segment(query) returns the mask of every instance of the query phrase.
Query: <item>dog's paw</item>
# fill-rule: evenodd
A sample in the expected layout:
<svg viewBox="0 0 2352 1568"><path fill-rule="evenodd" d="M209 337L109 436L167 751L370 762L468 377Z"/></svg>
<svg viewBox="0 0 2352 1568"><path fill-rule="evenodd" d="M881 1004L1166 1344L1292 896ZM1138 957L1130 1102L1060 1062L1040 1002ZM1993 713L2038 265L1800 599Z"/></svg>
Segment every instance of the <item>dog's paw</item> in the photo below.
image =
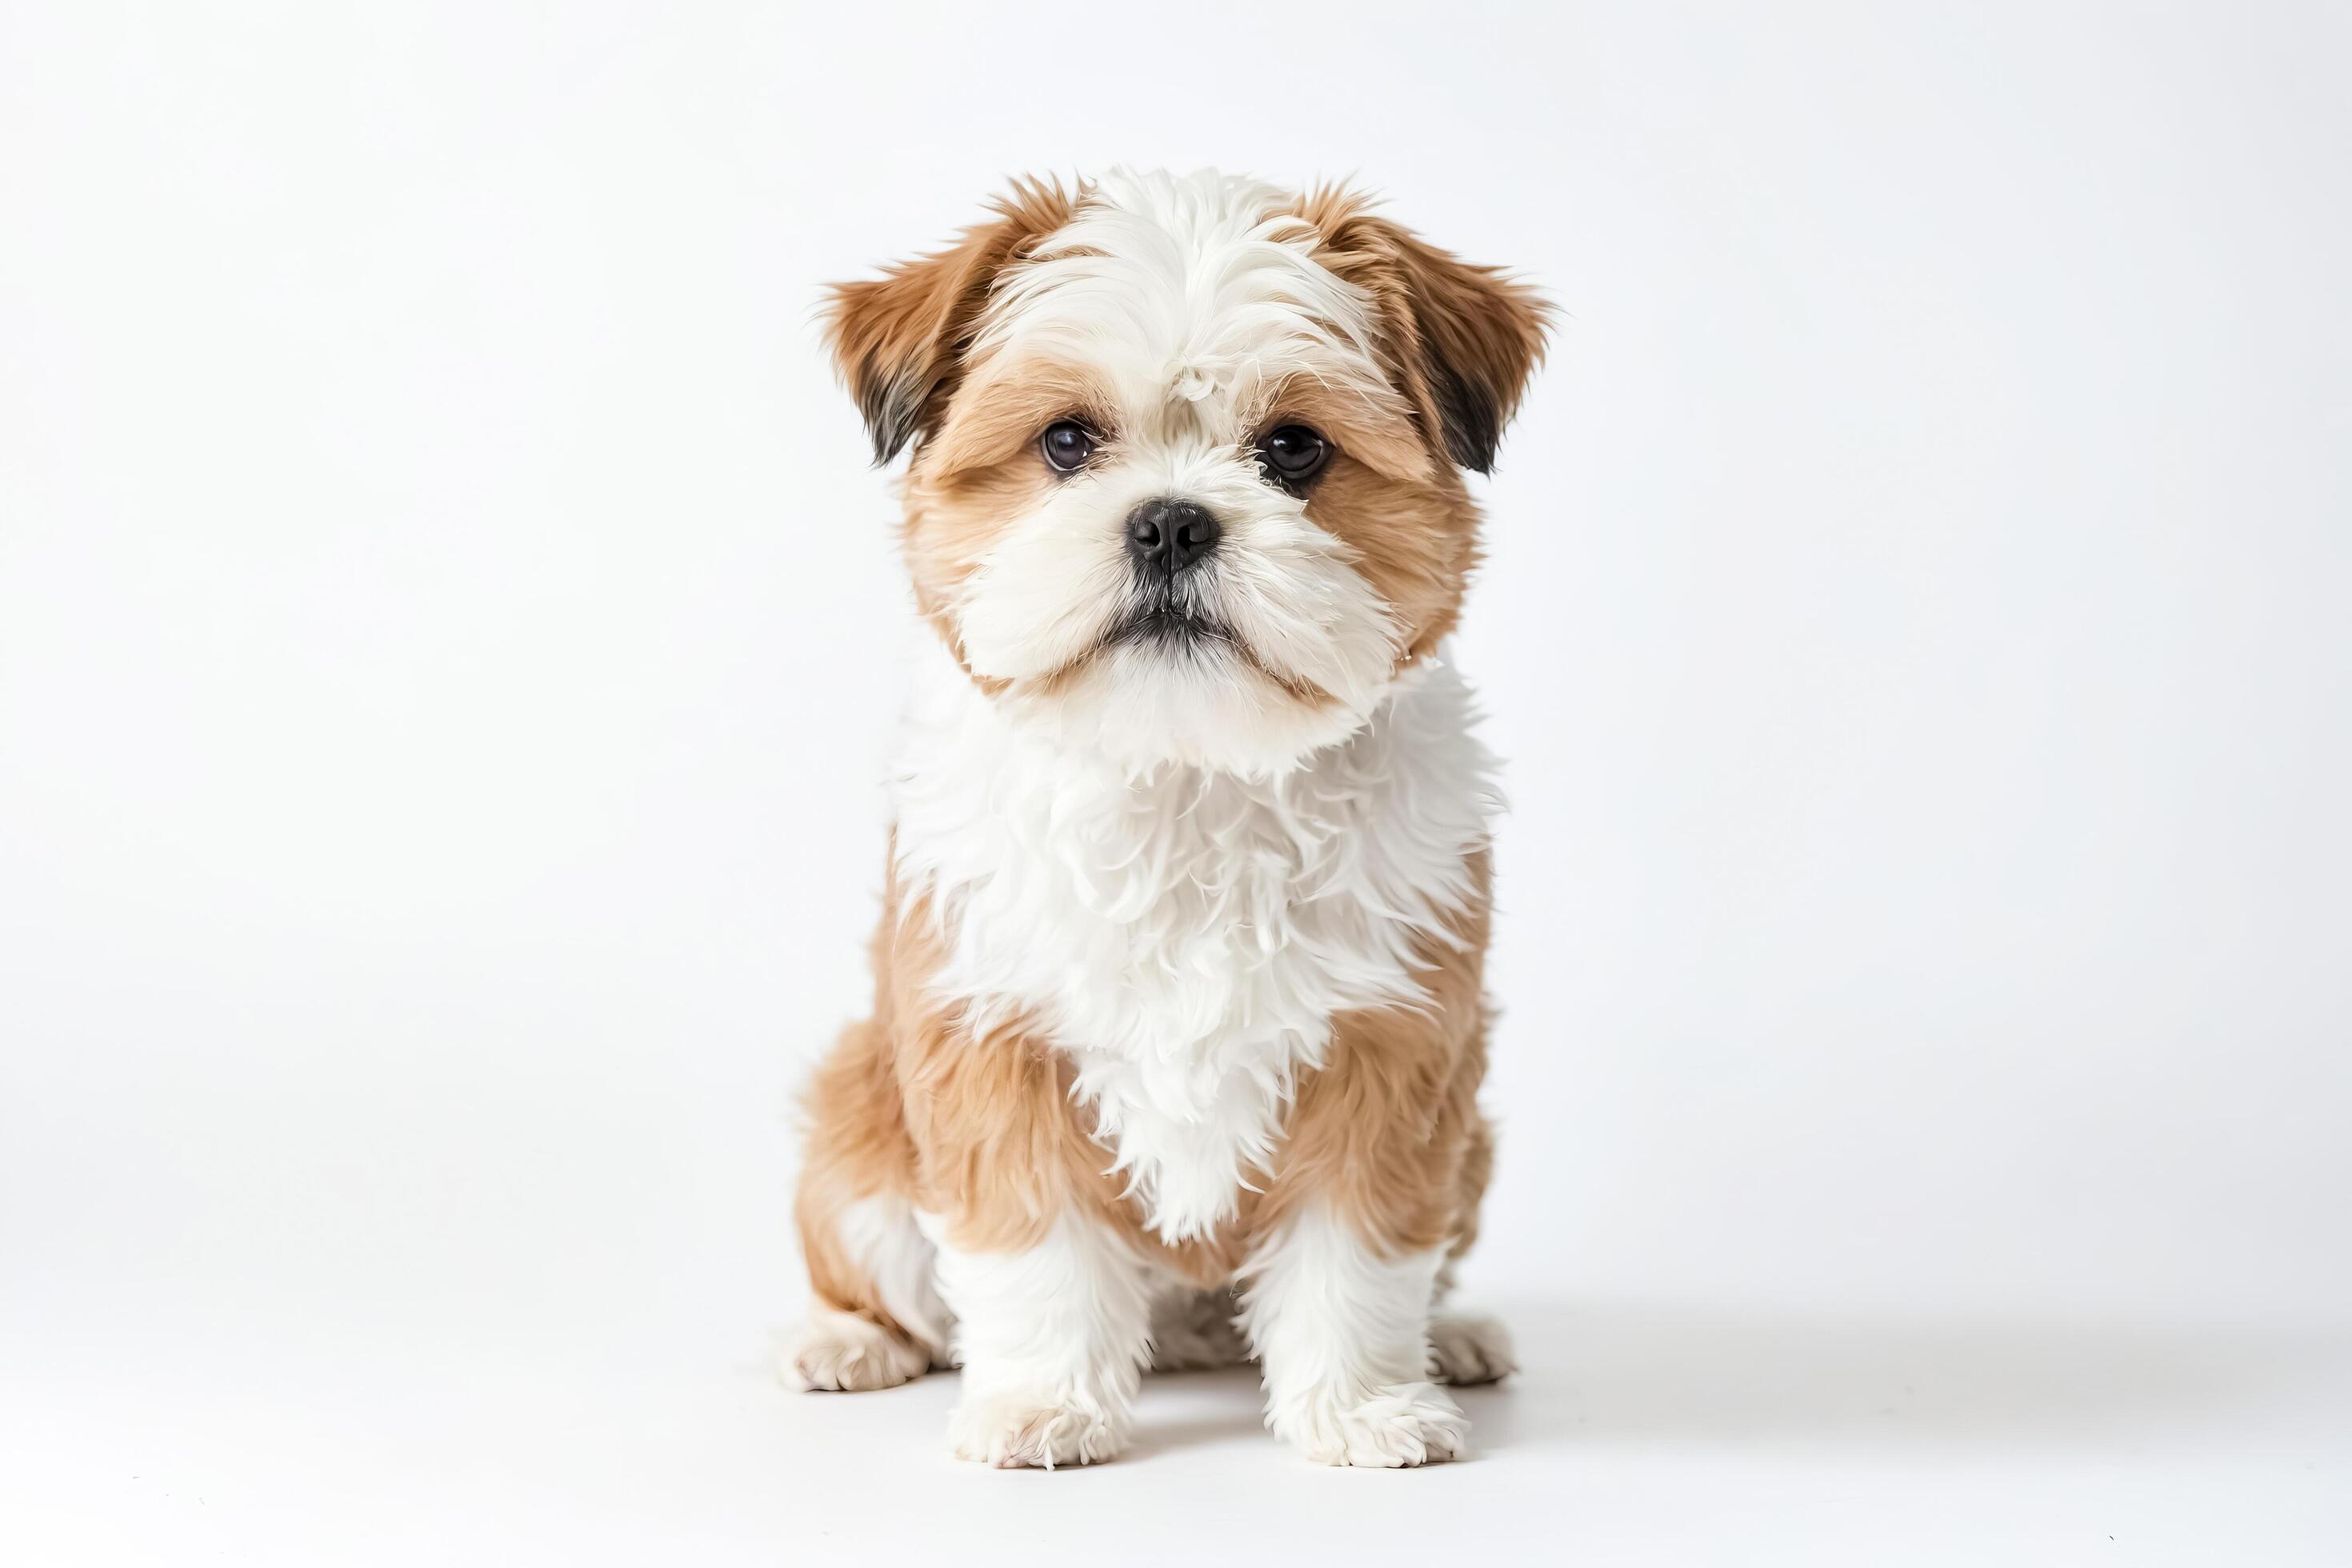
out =
<svg viewBox="0 0 2352 1568"><path fill-rule="evenodd" d="M849 1313L819 1308L786 1344L781 1372L785 1382L809 1391L869 1391L897 1386L924 1373L930 1365L930 1353L873 1322Z"/></svg>
<svg viewBox="0 0 2352 1568"><path fill-rule="evenodd" d="M1364 1468L1404 1468L1456 1458L1467 1452L1467 1421L1450 1395L1430 1383L1387 1385L1359 1403L1346 1405L1311 1402L1276 1415L1275 1429L1315 1462Z"/></svg>
<svg viewBox="0 0 2352 1568"><path fill-rule="evenodd" d="M1012 1393L966 1396L950 1415L950 1442L958 1457L1000 1468L1039 1468L1047 1469L1104 1461L1114 1457L1124 1442L1124 1431L1099 1407L1038 1394Z"/></svg>
<svg viewBox="0 0 2352 1568"><path fill-rule="evenodd" d="M1456 1385L1471 1385L1496 1382L1518 1370L1509 1332L1500 1322L1489 1317L1441 1313L1433 1317L1429 1329L1431 1375L1437 1381Z"/></svg>

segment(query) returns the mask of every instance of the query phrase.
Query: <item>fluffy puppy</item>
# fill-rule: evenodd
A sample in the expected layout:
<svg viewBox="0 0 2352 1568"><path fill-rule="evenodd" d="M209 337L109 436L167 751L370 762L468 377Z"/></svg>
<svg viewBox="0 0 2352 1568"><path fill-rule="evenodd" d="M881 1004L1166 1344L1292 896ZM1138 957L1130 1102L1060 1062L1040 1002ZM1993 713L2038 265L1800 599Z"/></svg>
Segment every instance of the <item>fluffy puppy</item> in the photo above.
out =
<svg viewBox="0 0 2352 1568"><path fill-rule="evenodd" d="M1499 1328L1431 1313L1475 1231L1492 1146L1475 1095L1484 1071L1492 768L1444 647L1477 552L1477 514L1461 470L1485 471L1542 351L1548 307L1523 286L1431 247L1343 190L1296 195L1237 177L1121 173L1077 187L1021 183L949 248L833 290L828 341L884 464L908 449L901 547L928 637L898 743L873 1017L848 1029L816 1073L796 1214L816 1305L787 1354L787 1376L811 1389L875 1389L961 1363L951 1446L974 1461L1053 1468L1117 1454L1146 1367L1259 1360L1272 1430L1319 1461L1394 1468L1461 1454L1465 1417L1440 1384L1500 1377L1512 1364Z"/></svg>

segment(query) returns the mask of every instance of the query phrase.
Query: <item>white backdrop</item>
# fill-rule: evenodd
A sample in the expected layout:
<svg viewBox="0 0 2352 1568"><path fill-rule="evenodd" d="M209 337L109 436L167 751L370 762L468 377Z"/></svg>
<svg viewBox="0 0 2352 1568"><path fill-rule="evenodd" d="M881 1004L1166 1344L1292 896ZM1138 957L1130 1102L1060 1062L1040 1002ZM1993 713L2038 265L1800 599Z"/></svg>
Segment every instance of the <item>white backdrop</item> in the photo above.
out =
<svg viewBox="0 0 2352 1568"><path fill-rule="evenodd" d="M1711 1527L1793 1559L2319 1561L2342 1550L2352 1242L2352 312L2346 12L2325 5L1057 6L5 5L0 25L0 1553L16 1562L761 1560L955 1529L967 1553L1021 1552L1108 1503L1276 1537L1368 1529L1408 1552L1534 1499L1552 1548L1693 1562ZM1126 162L1363 178L1435 240L1539 281L1567 319L1486 495L1490 556L1460 648L1510 766L1495 979L1503 1163L1470 1292L1517 1308L1530 1375L1478 1407L1489 1461L1346 1493L1253 1433L1245 1384L1208 1381L1144 1452L1055 1499L941 1458L945 1380L863 1404L773 1393L761 1364L802 1289L785 1220L793 1082L863 996L900 591L886 490L815 342L818 286L942 240L1006 174Z"/></svg>

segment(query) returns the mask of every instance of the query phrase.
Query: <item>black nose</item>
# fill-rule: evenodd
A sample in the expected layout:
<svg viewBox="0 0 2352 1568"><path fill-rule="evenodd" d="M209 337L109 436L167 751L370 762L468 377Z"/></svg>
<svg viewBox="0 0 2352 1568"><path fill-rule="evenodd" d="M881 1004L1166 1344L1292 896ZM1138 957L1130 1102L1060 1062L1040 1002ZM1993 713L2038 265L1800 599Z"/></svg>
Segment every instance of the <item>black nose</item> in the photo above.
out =
<svg viewBox="0 0 2352 1568"><path fill-rule="evenodd" d="M1128 554L1147 573L1168 579L1213 552L1222 531L1216 518L1203 507L1187 500L1161 498L1145 501L1129 515L1126 528Z"/></svg>

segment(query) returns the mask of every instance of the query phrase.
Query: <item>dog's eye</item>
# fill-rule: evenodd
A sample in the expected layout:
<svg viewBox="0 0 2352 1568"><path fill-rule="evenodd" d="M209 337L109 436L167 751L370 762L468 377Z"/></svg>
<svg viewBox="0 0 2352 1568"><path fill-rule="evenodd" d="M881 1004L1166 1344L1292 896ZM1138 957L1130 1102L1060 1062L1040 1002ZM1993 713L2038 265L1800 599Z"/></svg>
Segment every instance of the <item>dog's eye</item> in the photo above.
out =
<svg viewBox="0 0 2352 1568"><path fill-rule="evenodd" d="M1262 439L1258 454L1262 465L1277 483L1295 489L1314 476L1327 462L1330 449L1323 436L1307 426L1294 425L1276 428Z"/></svg>
<svg viewBox="0 0 2352 1568"><path fill-rule="evenodd" d="M1070 419L1051 424L1039 438L1040 450L1048 465L1059 472L1069 473L1079 469L1096 451L1097 444L1096 437L1083 426Z"/></svg>

